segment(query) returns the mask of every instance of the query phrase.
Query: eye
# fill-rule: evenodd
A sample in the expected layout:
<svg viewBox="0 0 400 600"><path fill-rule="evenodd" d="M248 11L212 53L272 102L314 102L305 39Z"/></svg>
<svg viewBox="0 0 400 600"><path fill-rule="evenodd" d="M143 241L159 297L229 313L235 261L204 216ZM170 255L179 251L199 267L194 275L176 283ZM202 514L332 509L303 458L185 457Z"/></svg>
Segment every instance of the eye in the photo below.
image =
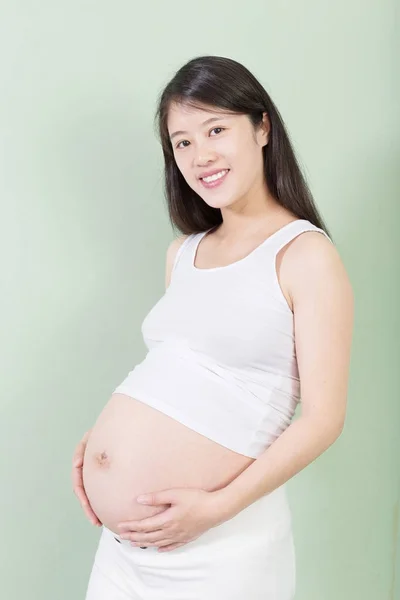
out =
<svg viewBox="0 0 400 600"><path fill-rule="evenodd" d="M221 127L216 127L214 128L210 131L221 130L221 131L225 129Z"/></svg>
<svg viewBox="0 0 400 600"><path fill-rule="evenodd" d="M220 127L216 127L212 129L211 128L210 132L218 130L222 131L226 128ZM188 142L188 140L183 140L176 145L176 149L180 149L180 145L186 142ZM183 146L186 147L188 146Z"/></svg>
<svg viewBox="0 0 400 600"><path fill-rule="evenodd" d="M184 143L184 142L188 142L188 140L184 140L180 142L175 146L177 150L178 148L179 150L180 145Z"/></svg>

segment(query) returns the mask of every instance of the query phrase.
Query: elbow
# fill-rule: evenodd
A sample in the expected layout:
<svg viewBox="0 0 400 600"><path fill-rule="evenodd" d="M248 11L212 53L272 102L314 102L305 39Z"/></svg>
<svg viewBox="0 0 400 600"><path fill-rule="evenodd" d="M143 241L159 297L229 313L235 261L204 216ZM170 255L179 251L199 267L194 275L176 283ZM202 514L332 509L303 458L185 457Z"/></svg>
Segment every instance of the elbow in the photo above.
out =
<svg viewBox="0 0 400 600"><path fill-rule="evenodd" d="M345 418L343 417L333 419L329 418L325 415L324 416L314 414L304 417L312 423L312 427L315 432L317 432L317 436L320 437L322 444L327 447L333 444L340 436L343 432L345 424Z"/></svg>
<svg viewBox="0 0 400 600"><path fill-rule="evenodd" d="M343 432L345 423L345 419L342 419L338 421L330 424L329 431L329 437L331 440L331 444L332 444L340 437Z"/></svg>

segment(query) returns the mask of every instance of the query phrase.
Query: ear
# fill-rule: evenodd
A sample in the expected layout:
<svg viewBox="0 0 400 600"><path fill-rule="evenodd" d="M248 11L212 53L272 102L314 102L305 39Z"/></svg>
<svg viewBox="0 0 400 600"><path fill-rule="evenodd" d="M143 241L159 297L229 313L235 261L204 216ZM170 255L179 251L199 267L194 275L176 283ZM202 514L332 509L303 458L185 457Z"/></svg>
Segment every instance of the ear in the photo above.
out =
<svg viewBox="0 0 400 600"><path fill-rule="evenodd" d="M270 123L267 112L263 112L262 121L260 125L260 131L259 133L261 145L264 146L268 144L270 132Z"/></svg>

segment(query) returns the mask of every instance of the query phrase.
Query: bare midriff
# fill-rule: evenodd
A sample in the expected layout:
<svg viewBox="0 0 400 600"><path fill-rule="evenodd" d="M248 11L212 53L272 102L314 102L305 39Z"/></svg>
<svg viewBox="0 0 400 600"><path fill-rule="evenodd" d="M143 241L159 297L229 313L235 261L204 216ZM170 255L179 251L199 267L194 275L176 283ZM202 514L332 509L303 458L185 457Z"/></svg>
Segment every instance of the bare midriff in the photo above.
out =
<svg viewBox="0 0 400 600"><path fill-rule="evenodd" d="M212 492L225 487L256 459L231 450L198 433L172 418L138 400L124 394L114 393L94 425L86 447L83 468L84 487L92 508L102 523L117 534L117 524L123 521L141 519L163 511L167 506L148 506L137 504L136 497L142 494L179 487L197 488Z"/></svg>

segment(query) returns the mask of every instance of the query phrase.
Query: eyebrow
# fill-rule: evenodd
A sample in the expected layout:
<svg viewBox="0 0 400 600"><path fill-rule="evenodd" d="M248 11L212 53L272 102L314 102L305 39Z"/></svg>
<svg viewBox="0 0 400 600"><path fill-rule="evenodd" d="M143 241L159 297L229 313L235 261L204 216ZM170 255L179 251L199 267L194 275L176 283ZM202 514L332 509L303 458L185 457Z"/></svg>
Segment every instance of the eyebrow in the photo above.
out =
<svg viewBox="0 0 400 600"><path fill-rule="evenodd" d="M215 121L221 121L219 120L229 118L226 116L222 116L222 115L218 117L212 117L206 120L201 124L204 125L205 125ZM183 135L189 132L182 130L179 131L176 131L170 135L170 140L179 135Z"/></svg>

